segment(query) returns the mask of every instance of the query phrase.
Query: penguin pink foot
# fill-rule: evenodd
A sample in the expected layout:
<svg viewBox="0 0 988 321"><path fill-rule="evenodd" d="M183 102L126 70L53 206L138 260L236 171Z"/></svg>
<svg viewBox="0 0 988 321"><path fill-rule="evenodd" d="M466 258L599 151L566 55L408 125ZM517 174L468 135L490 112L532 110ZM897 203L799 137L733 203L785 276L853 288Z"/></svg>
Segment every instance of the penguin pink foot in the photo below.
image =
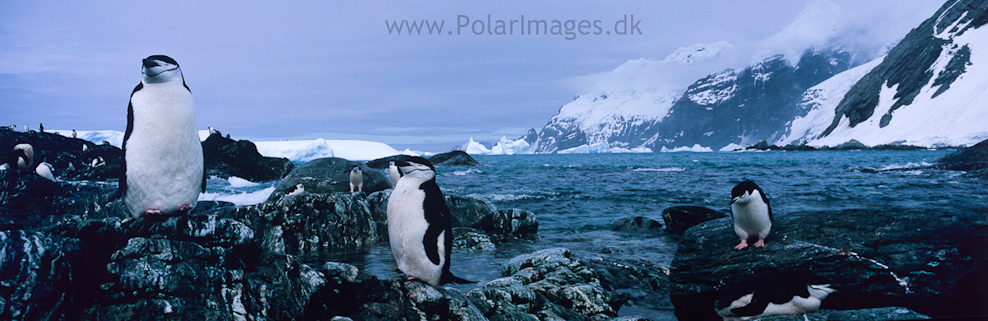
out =
<svg viewBox="0 0 988 321"><path fill-rule="evenodd" d="M150 215L160 215L161 213L160 209L147 209L144 213L145 216Z"/></svg>
<svg viewBox="0 0 988 321"><path fill-rule="evenodd" d="M186 212L192 209L194 207L190 204L186 203L186 204L181 205L179 209L180 212Z"/></svg>
<svg viewBox="0 0 988 321"><path fill-rule="evenodd" d="M740 250L745 248L748 247L747 240L745 239L741 239L741 241L738 245L733 248L736 250Z"/></svg>
<svg viewBox="0 0 988 321"><path fill-rule="evenodd" d="M760 239L752 246L759 248L761 248L765 246L764 239Z"/></svg>

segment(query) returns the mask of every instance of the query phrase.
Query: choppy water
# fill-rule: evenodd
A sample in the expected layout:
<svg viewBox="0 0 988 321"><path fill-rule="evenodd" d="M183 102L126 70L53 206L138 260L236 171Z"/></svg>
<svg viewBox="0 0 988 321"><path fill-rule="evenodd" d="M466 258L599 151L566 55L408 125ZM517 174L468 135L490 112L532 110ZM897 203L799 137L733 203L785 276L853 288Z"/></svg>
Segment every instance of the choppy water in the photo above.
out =
<svg viewBox="0 0 988 321"><path fill-rule="evenodd" d="M439 167L437 182L445 192L488 199L501 209L519 208L534 212L539 220L539 240L503 245L494 251L474 252L454 250L451 269L459 276L480 282L473 285L454 286L463 292L500 276L500 268L508 259L543 248L558 247L610 255L620 258L643 259L668 267L675 253L677 238L667 235L641 235L611 232L609 227L616 219L641 215L660 221L662 209L679 205L699 205L727 212L731 188L741 180L751 179L757 182L771 199L775 216L797 211L861 208L908 207L929 208L944 207L959 211L984 210L988 207L988 182L962 176L960 172L924 168L953 150L923 151L866 151L624 154L479 156L475 157L483 165L476 167ZM388 245L384 243L372 249L369 253L341 258L369 273L385 278L398 276ZM635 309L622 310L621 314L644 314L654 320L672 320L672 312Z"/></svg>

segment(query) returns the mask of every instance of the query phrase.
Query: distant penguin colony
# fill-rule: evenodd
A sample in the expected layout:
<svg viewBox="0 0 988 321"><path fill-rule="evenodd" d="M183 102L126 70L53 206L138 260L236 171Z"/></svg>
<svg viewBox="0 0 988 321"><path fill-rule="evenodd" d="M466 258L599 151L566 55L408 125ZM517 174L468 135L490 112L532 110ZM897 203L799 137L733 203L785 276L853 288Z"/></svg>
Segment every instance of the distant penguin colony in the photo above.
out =
<svg viewBox="0 0 988 321"><path fill-rule="evenodd" d="M818 310L823 300L830 294L836 292L832 285L823 283L809 275L791 272L778 272L753 276L725 288L722 297L715 302L715 311L726 321L748 320L777 315L796 315L809 313Z"/></svg>
<svg viewBox="0 0 988 321"><path fill-rule="evenodd" d="M363 173L359 166L354 166L350 171L350 193L358 192L362 192L363 178Z"/></svg>
<svg viewBox="0 0 988 321"><path fill-rule="evenodd" d="M195 206L200 192L205 192L204 162L202 149L198 134L193 99L178 63L168 56L154 55L142 60L143 79L132 91L128 108L127 125L123 143L124 159L124 175L120 180L119 189L128 210L136 218L152 215L162 215L187 213Z"/></svg>
<svg viewBox="0 0 988 321"><path fill-rule="evenodd" d="M740 243L733 248L739 250L748 247L748 242L749 238L757 237L757 241L752 245L755 247L765 247L765 238L769 235L774 220L769 200L760 187L752 181L746 180L736 185L732 190L732 199L730 203L735 232L740 239Z"/></svg>
<svg viewBox="0 0 988 321"><path fill-rule="evenodd" d="M396 160L395 165L405 174L398 181L390 195L387 208L389 239L393 255L400 271L410 280L417 280L435 286L448 283L456 283L460 284L473 282L454 276L450 271L450 261L452 245L452 227L451 214L440 189L435 180L435 167L423 157L410 157L406 159Z"/></svg>

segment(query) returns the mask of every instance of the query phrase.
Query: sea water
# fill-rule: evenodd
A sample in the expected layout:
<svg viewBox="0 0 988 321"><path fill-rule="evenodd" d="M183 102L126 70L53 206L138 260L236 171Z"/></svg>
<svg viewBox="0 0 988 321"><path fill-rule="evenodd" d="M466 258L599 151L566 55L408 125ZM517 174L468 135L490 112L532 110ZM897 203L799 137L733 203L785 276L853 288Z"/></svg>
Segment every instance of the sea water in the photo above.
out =
<svg viewBox="0 0 988 321"><path fill-rule="evenodd" d="M742 180L751 179L761 186L769 198L776 216L798 211L818 211L863 208L942 208L949 212L984 211L988 208L988 185L985 181L964 176L962 172L933 169L929 165L954 150L919 150L915 151L852 151L700 153L602 154L553 155L474 156L482 165L471 167L437 167L437 182L445 193L487 199L500 209L516 208L534 212L539 222L538 240L501 244L496 250L476 252L454 249L450 269L458 276L479 282L475 284L452 286L465 292L500 276L501 267L511 258L545 248L562 247L577 251L603 254L622 259L642 259L668 268L675 254L678 238L674 235L612 232L610 228L613 222L624 217L645 216L660 222L663 209L680 205L702 206L728 213L731 188ZM333 258L358 266L363 272L383 278L399 277L387 242L383 242L366 253ZM655 320L674 320L671 311L656 311L638 306L620 310L620 315L639 314ZM262 193L265 186L249 186L254 193Z"/></svg>

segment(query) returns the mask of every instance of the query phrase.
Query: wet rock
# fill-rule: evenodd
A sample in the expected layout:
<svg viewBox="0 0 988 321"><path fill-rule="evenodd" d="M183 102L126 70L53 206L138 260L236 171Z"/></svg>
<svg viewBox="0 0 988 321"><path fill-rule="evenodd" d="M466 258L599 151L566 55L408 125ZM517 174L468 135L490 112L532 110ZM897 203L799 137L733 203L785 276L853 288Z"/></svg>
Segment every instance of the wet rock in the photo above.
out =
<svg viewBox="0 0 988 321"><path fill-rule="evenodd" d="M275 190L268 199L269 202L277 200L295 189L297 184L302 184L306 193L317 193L321 194L334 193L348 193L350 189L349 171L356 165L360 167L364 174L363 189L364 193L372 193L390 188L390 184L384 174L377 170L373 170L362 163L334 157L317 159L300 166L291 171L285 178L280 181Z"/></svg>
<svg viewBox="0 0 988 321"><path fill-rule="evenodd" d="M247 140L234 140L223 136L218 132L212 134L202 142L205 169L207 175L225 178L234 176L257 182L281 179L295 168L294 164L286 158L264 157L258 152L255 144Z"/></svg>
<svg viewBox="0 0 988 321"><path fill-rule="evenodd" d="M482 199L449 194L446 194L445 197L447 205L451 212L454 227L471 227L483 229L481 223L487 218L494 217L497 213L497 208L489 201Z"/></svg>
<svg viewBox="0 0 988 321"><path fill-rule="evenodd" d="M517 209L499 210L494 213L485 216L473 226L484 231L489 235L495 243L502 243L515 240L534 240L537 236L538 226L538 222L534 213L528 211Z"/></svg>
<svg viewBox="0 0 988 321"><path fill-rule="evenodd" d="M377 233L381 241L388 241L387 214L387 207L391 189L372 193L367 198L367 202L374 220L377 226Z"/></svg>
<svg viewBox="0 0 988 321"><path fill-rule="evenodd" d="M661 230L662 226L659 222L643 216L636 216L634 217L623 218L612 223L611 230L613 231L641 233L657 233Z"/></svg>
<svg viewBox="0 0 988 321"><path fill-rule="evenodd" d="M363 251L378 242L377 225L373 218L365 196L361 193L305 194L282 198L274 202L268 202L227 211L224 215L247 223L260 238L260 242L269 252L295 255L305 259L322 257L331 253L346 253Z"/></svg>
<svg viewBox="0 0 988 321"><path fill-rule="evenodd" d="M428 158L431 163L436 166L477 166L481 164L464 151L452 151L450 152L438 154Z"/></svg>
<svg viewBox="0 0 988 321"><path fill-rule="evenodd" d="M0 318L7 320L42 320L70 314L68 307L71 303L71 295L64 295L73 291L71 284L72 272L71 261L76 253L72 250L79 246L77 240L50 237L40 233L17 230L0 231Z"/></svg>
<svg viewBox="0 0 988 321"><path fill-rule="evenodd" d="M615 317L617 309L623 302L615 292L606 290L592 269L576 257L574 253L566 249L556 248L519 256L512 259L503 267L501 273L503 278L494 280L477 289L469 292L470 296L482 302L481 306L490 307L485 315L498 315L504 312L521 312L535 315L540 319L559 319L566 320Z"/></svg>
<svg viewBox="0 0 988 321"><path fill-rule="evenodd" d="M0 171L0 229L20 229L33 230L51 226L63 220L77 217L93 219L100 219L110 217L124 217L120 207L110 201L117 190L116 185L96 182L85 182L72 184L63 182L52 182L38 175L34 171L20 170Z"/></svg>
<svg viewBox="0 0 988 321"><path fill-rule="evenodd" d="M947 155L936 161L936 166L952 170L975 172L979 172L983 176L988 177L983 173L988 173L988 139L972 146Z"/></svg>
<svg viewBox="0 0 988 321"><path fill-rule="evenodd" d="M494 250L496 247L489 236L477 230L469 228L453 228L453 247L459 249L470 251L487 251Z"/></svg>
<svg viewBox="0 0 988 321"><path fill-rule="evenodd" d="M672 298L678 319L701 320L720 320L711 308L722 288L752 274L779 270L811 273L840 287L840 291L830 295L822 304L825 309L855 309L886 306L901 306L932 316L988 314L983 305L973 301L988 296L988 283L981 271L988 267L988 250L983 245L988 239L988 216L984 213L945 213L934 210L890 209L875 210L849 210L814 212L797 212L777 216L772 233L765 248L751 248L739 251L733 250L736 240L730 219L719 219L706 222L689 229L683 236L671 268Z"/></svg>
<svg viewBox="0 0 988 321"><path fill-rule="evenodd" d="M674 206L676 207L667 208L663 210L662 216L665 223L667 232L681 234L691 227L710 220L719 218L728 217L728 215L709 208L697 206Z"/></svg>
<svg viewBox="0 0 988 321"><path fill-rule="evenodd" d="M760 318L759 320L768 321L802 321L806 320L817 321L833 320L852 321L894 320L909 320L930 319L930 317L916 312L906 308L896 307L886 307L882 308L876 308L853 310L819 310L815 312L806 314L804 319L804 315L783 315Z"/></svg>

